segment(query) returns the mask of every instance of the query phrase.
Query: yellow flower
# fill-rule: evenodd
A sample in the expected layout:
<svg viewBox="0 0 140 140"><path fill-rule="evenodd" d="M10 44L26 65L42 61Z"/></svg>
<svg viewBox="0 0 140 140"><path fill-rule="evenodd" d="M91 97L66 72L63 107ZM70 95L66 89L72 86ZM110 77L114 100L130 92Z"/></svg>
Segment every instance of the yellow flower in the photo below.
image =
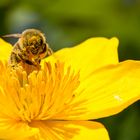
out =
<svg viewBox="0 0 140 140"><path fill-rule="evenodd" d="M101 118L115 114L121 111L134 102L139 99L140 81L139 75L140 65L137 61L125 61L119 64L117 53L118 40L115 38L110 39L102 38L92 38L75 47L63 49L55 53L51 56L47 58L42 63L42 68L39 72L35 71L29 74L29 75L19 67L19 69L15 71L8 68L7 64L3 61L7 61L11 51L11 45L0 39L0 61L1 59L0 68L0 139L19 140L79 140L83 139L92 140L110 140L107 132L103 125L97 122L87 120Z"/></svg>

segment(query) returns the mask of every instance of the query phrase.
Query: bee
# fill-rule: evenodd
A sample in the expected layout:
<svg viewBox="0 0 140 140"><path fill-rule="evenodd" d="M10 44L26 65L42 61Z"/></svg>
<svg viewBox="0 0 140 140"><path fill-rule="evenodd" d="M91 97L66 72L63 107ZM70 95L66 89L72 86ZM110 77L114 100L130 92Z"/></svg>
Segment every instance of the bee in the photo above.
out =
<svg viewBox="0 0 140 140"><path fill-rule="evenodd" d="M31 66L35 67L36 69L40 69L40 65L41 59L42 59L48 56L52 55L53 51L52 50L49 46L44 35L40 30L34 29L26 29L20 34L11 34L3 36L4 37L11 37L18 38L18 40L14 45L10 56L9 61L10 66L15 67L19 65L25 66L26 65L30 67Z"/></svg>

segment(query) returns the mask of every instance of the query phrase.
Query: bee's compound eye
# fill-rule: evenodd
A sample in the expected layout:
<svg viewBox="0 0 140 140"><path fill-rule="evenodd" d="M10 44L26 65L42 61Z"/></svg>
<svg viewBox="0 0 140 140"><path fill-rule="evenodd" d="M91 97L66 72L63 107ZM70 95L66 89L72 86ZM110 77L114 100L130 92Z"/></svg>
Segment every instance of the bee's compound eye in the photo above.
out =
<svg viewBox="0 0 140 140"><path fill-rule="evenodd" d="M42 46L43 42L43 39L40 39L40 43Z"/></svg>
<svg viewBox="0 0 140 140"><path fill-rule="evenodd" d="M44 53L47 49L47 47L45 43L41 46L43 46L42 49L43 47L43 51Z"/></svg>
<svg viewBox="0 0 140 140"><path fill-rule="evenodd" d="M38 37L37 42L39 46L40 44L40 47L43 43L43 39L40 37Z"/></svg>

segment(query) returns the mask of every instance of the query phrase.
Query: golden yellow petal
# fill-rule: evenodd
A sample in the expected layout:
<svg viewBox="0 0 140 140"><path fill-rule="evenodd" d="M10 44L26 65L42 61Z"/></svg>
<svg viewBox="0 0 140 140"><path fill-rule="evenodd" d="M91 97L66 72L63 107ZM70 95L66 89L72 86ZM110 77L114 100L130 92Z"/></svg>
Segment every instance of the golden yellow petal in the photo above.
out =
<svg viewBox="0 0 140 140"><path fill-rule="evenodd" d="M8 61L8 59L9 59L12 48L12 45L6 42L2 39L0 37L0 60L4 61Z"/></svg>
<svg viewBox="0 0 140 140"><path fill-rule="evenodd" d="M79 71L80 69L81 75L81 79L82 79L89 75L90 73L99 68L109 64L114 64L118 63L118 52L117 54L118 39L116 38L106 39L108 38L91 38L76 46L72 48L66 48L59 51L55 53L50 57L46 58L45 61L53 61L51 62L58 60L61 62L63 62L68 65L66 66L71 66L75 71Z"/></svg>
<svg viewBox="0 0 140 140"><path fill-rule="evenodd" d="M6 120L6 119L4 120L0 119L0 139L4 139L13 140L18 139L16 140L24 139L28 139L28 138L37 136L39 132L39 129L35 128L33 128L29 127L27 123L15 121L15 122L13 121L12 123L12 120Z"/></svg>
<svg viewBox="0 0 140 140"><path fill-rule="evenodd" d="M37 121L31 124L32 127L36 127L39 128L40 132L40 138L39 140L42 138L45 140L51 139L52 140L86 140L109 140L109 137L107 131L102 124L98 123L99 122L85 121Z"/></svg>
<svg viewBox="0 0 140 140"><path fill-rule="evenodd" d="M95 119L104 117L112 115L118 113L124 109L131 104L140 99L140 62L136 61L125 61L117 65L111 65L107 67L101 69L92 73L85 81L81 81L79 89L77 90L77 94L75 94L75 98L71 103L67 104L66 108L57 114L54 118L65 119Z"/></svg>

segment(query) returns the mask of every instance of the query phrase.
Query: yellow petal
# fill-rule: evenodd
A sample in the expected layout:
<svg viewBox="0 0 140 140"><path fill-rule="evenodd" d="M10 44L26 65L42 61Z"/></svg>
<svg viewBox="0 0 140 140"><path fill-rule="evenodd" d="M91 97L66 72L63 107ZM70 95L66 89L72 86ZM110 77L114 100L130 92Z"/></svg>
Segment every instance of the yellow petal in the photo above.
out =
<svg viewBox="0 0 140 140"><path fill-rule="evenodd" d="M103 125L97 122L85 121L37 121L30 124L34 127L36 127L40 129L40 140L41 140L42 137L45 140L51 139L52 140L83 140L81 139L86 140L109 140L109 137L107 132Z"/></svg>
<svg viewBox="0 0 140 140"><path fill-rule="evenodd" d="M65 119L95 119L104 117L112 115L118 113L124 109L131 104L140 99L140 62L136 61L125 61L117 65L111 65L107 67L101 69L92 73L85 81L81 81L79 89L77 90L77 94L75 94L75 99L65 107L65 109L58 113L54 118Z"/></svg>
<svg viewBox="0 0 140 140"><path fill-rule="evenodd" d="M0 38L0 60L4 61L2 60L6 61L4 60L8 61L8 59L9 59L12 48L12 45L6 42Z"/></svg>
<svg viewBox="0 0 140 140"><path fill-rule="evenodd" d="M110 64L114 64L118 63L118 55L117 53L118 39L116 38L109 39L105 38L91 38L80 44L72 48L66 48L59 51L55 53L50 57L46 58L45 61L54 61L58 60L61 62L66 62L64 63L68 65L66 66L71 66L75 71L79 71L80 69L81 75L81 79L85 78L88 75L95 70L106 65Z"/></svg>
<svg viewBox="0 0 140 140"><path fill-rule="evenodd" d="M38 134L39 132L40 131L36 128L32 128L28 126L28 124L21 122L16 121L11 123L10 121L8 122L7 120L7 122L4 120L0 119L0 139L7 139L12 140L13 138L13 140L17 139L18 140L23 139L27 139Z"/></svg>

